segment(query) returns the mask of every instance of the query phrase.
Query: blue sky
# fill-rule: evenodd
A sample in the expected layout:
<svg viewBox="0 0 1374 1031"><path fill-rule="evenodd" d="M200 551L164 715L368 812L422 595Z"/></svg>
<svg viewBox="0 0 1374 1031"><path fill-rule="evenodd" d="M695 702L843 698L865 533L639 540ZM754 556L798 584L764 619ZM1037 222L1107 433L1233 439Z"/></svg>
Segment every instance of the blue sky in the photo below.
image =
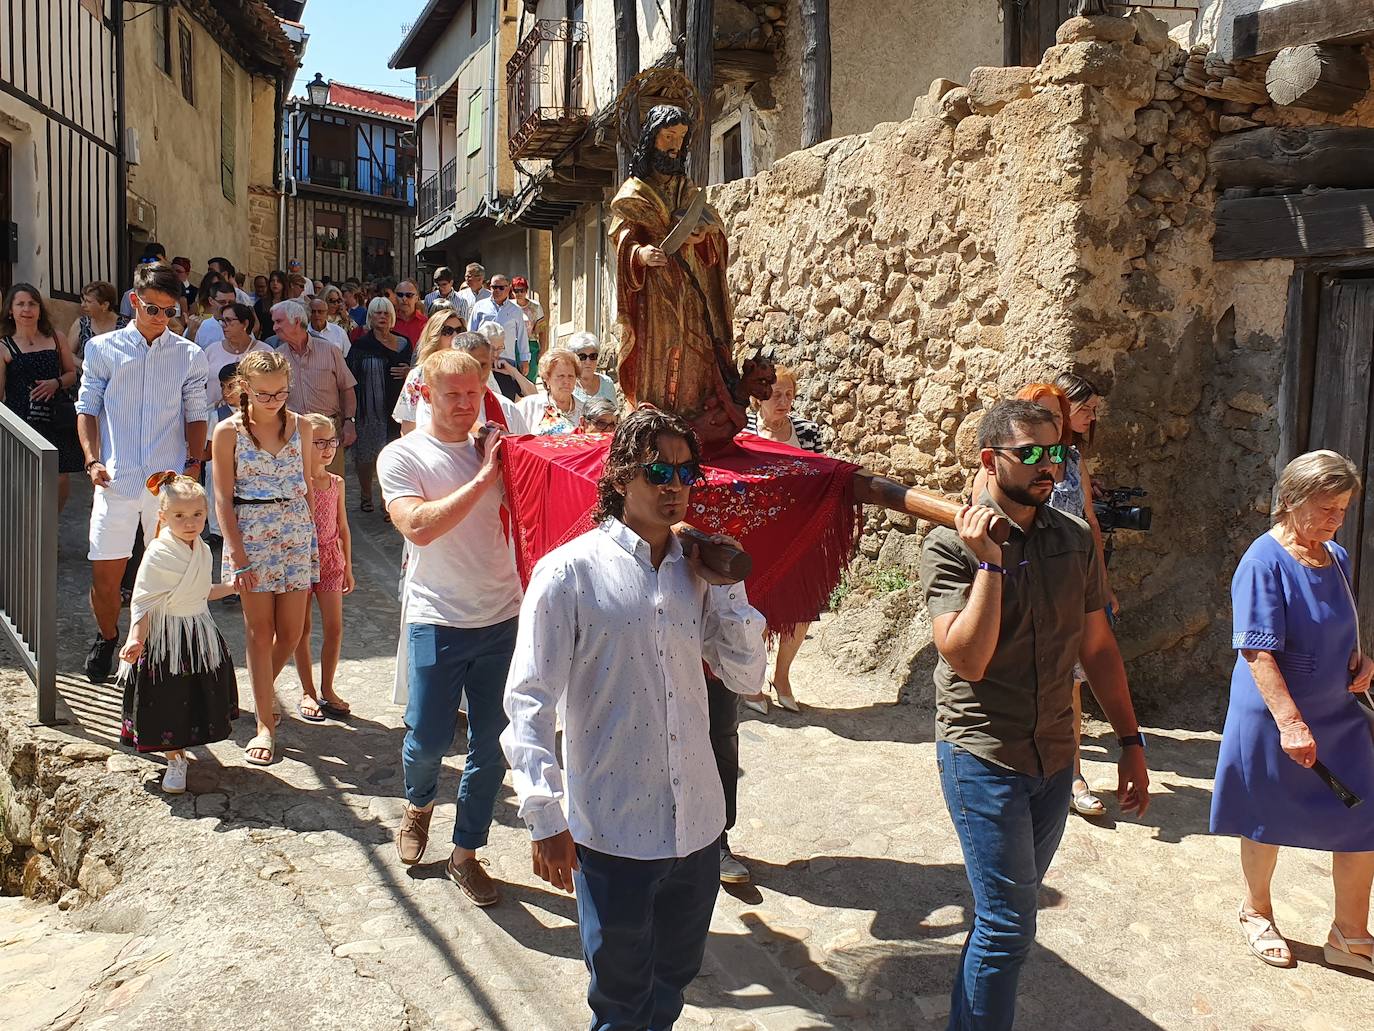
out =
<svg viewBox="0 0 1374 1031"><path fill-rule="evenodd" d="M413 21L424 7L425 0L308 0L303 19L309 38L303 63L293 88L292 94L303 95L307 84L318 70L327 79L413 97L414 69L389 70L386 62L402 40L402 25Z"/></svg>

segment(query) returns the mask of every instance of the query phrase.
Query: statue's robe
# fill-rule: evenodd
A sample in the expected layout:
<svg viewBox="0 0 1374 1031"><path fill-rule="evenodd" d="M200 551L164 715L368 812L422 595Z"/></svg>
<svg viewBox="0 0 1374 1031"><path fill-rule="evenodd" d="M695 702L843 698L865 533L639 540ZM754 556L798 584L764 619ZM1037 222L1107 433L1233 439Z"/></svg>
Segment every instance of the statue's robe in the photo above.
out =
<svg viewBox="0 0 1374 1031"><path fill-rule="evenodd" d="M613 218L608 232L618 254L617 317L620 331L619 384L630 404L647 403L691 420L703 414L713 396L724 409L738 408L729 396L734 374L732 310L726 283L728 247L719 215L707 205L699 224L705 235L699 243L685 243L664 267L640 267L631 259L635 246L660 246L700 190L684 176L653 174L647 181L632 176L622 186L611 205Z"/></svg>

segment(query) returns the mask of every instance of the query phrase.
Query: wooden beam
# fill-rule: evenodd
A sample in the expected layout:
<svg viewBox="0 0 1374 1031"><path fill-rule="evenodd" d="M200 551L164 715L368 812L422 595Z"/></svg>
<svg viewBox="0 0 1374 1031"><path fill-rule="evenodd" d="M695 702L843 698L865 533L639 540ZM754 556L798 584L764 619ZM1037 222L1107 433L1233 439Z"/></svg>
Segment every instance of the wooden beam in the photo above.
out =
<svg viewBox="0 0 1374 1031"><path fill-rule="evenodd" d="M714 85L718 87L728 84L746 85L767 80L777 73L778 65L776 53L771 50L753 50L729 48L716 50L714 54Z"/></svg>
<svg viewBox="0 0 1374 1031"><path fill-rule="evenodd" d="M1273 258L1306 258L1374 251L1374 190L1334 190L1321 193L1219 200L1215 210L1214 259L1219 260L1253 260Z"/></svg>
<svg viewBox="0 0 1374 1031"><path fill-rule="evenodd" d="M686 29L683 44L683 72L695 87L700 99L702 113L701 124L695 127L689 141L690 155L687 172L694 181L703 186L709 182L709 162L713 84L714 48L714 0L687 0Z"/></svg>
<svg viewBox="0 0 1374 1031"><path fill-rule="evenodd" d="M1248 58L1277 52L1283 48L1305 44L1358 39L1374 35L1374 5L1367 0L1295 0L1289 3L1238 15L1233 19L1231 60Z"/></svg>
<svg viewBox="0 0 1374 1031"><path fill-rule="evenodd" d="M1266 127L1222 136L1213 143L1208 152L1209 165L1220 189L1246 187L1263 189L1271 187L1374 188L1374 128L1297 126L1284 128Z"/></svg>
<svg viewBox="0 0 1374 1031"><path fill-rule="evenodd" d="M639 72L639 34L637 16L638 3L634 0L614 0L614 17L616 45L616 97L621 96L629 82ZM630 177L631 151L618 138L617 153L620 180L624 181ZM631 128L638 134L638 123ZM637 123L636 117L632 120Z"/></svg>
<svg viewBox="0 0 1374 1031"><path fill-rule="evenodd" d="M1305 108L1330 113L1342 113L1354 107L1368 92L1370 87L1369 68L1359 47L1324 44L1306 44L1282 49L1266 71L1266 89L1276 104Z"/></svg>
<svg viewBox="0 0 1374 1031"><path fill-rule="evenodd" d="M831 44L829 0L801 0L800 5L804 36L801 72L803 87L803 106L802 147L808 148L830 138L833 128L833 117L831 103Z"/></svg>

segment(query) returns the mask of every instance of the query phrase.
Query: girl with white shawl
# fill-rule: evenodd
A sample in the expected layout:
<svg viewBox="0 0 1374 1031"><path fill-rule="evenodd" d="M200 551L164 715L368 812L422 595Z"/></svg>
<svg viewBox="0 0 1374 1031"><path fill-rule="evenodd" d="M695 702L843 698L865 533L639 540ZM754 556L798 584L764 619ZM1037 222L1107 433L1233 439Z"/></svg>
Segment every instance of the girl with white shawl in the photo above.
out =
<svg viewBox="0 0 1374 1031"><path fill-rule="evenodd" d="M123 702L121 741L141 752L165 752L168 762L162 790L173 794L185 792L187 769L186 748L229 738L238 710L234 666L208 607L208 602L236 592L231 584L211 584L211 551L201 537L209 506L205 490L195 480L167 471L150 477L147 488L159 497L158 533L145 550L132 595L130 634L120 653Z"/></svg>

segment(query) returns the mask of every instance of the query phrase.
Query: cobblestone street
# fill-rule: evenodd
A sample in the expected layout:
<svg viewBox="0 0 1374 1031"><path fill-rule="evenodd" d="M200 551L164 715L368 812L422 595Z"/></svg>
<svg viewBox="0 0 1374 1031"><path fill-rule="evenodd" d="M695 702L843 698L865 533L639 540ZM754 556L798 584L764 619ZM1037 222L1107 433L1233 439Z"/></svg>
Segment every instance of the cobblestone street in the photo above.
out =
<svg viewBox="0 0 1374 1031"><path fill-rule="evenodd" d="M528 836L505 787L487 855L506 892L499 907L477 911L442 874L462 755L450 758L426 863L406 870L390 842L402 805L401 710L390 703L397 611L393 595L399 536L376 515L352 511L359 590L347 603L341 693L353 703L353 719L316 726L290 720L281 735L285 757L266 771L245 766L240 749L252 732L252 719L239 721L235 740L197 751L187 795L170 799L157 789L161 763L120 751L114 739L119 703L114 685L92 688L77 673L91 630L85 601L84 492L78 487L61 529L62 714L73 722L51 730L74 760L105 763L109 790L91 804L121 846L121 882L101 898L66 910L17 899L0 899L0 1024L8 1029L106 1028L568 1029L586 1026L585 986L572 898L552 891L530 873ZM795 682L805 712L743 720L740 823L731 840L754 873L755 886L720 894L703 974L690 990L682 1029L940 1028L970 901L958 847L937 788L929 706L892 704L894 688L837 673L813 636L801 654ZM1279 923L1293 941L1297 970L1269 970L1247 954L1235 921L1240 879L1235 843L1205 833L1217 735L1163 728L1151 732L1155 801L1145 821L1093 826L1074 817L1046 884L1038 945L1022 979L1020 1028L1355 1031L1368 1025L1370 980L1322 967L1320 947L1330 921L1328 863L1323 855L1287 851L1277 878ZM2 704L10 719L31 712L32 690L5 655ZM1088 747L1090 779L1103 787L1115 779L1101 734ZM236 607L212 607L236 654L242 656L242 623ZM279 687L287 711L293 711L295 680L289 671ZM239 668L240 700L249 698L247 672Z"/></svg>

